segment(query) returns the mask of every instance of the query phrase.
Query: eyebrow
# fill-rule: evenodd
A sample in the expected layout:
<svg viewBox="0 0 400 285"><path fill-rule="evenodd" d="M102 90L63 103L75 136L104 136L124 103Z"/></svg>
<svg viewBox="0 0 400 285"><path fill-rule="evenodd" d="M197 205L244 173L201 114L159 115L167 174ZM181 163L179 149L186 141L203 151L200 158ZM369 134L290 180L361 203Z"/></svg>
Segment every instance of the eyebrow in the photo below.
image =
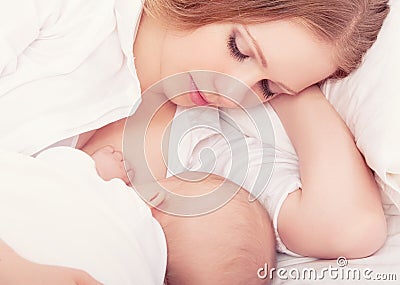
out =
<svg viewBox="0 0 400 285"><path fill-rule="evenodd" d="M267 66L267 62L264 55L263 54L257 42L253 36L251 35L250 31L249 31L247 26L243 25L243 27L247 34L250 38L251 39L254 46L257 52L258 56L261 60L262 66L266 68Z"/></svg>
<svg viewBox="0 0 400 285"><path fill-rule="evenodd" d="M247 34L251 40L257 52L258 56L261 60L262 66L266 68L267 66L267 62L263 53L262 52L260 47L255 39L251 34L247 26L243 25L243 27ZM276 82L276 83L288 91L289 93L296 94L300 92L301 91L297 92L292 89L284 84L280 82Z"/></svg>

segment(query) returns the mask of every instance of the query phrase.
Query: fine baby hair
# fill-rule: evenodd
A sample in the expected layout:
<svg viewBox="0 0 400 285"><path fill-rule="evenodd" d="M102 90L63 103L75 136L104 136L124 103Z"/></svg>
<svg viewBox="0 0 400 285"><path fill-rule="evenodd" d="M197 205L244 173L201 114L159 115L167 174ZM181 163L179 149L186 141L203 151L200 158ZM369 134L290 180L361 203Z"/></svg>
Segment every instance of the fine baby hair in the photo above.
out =
<svg viewBox="0 0 400 285"><path fill-rule="evenodd" d="M275 265L275 237L271 221L266 211L258 201L250 202L248 192L241 188L236 195L227 203L218 209L202 215L193 217L177 216L166 214L155 209L152 209L154 217L160 222L167 240L168 255L166 281L168 285L176 284L181 285L235 285L244 284L248 285L267 284L270 280L258 278L257 270L265 264ZM201 195L214 190L223 180L220 176L211 175L201 182L187 182L176 177L171 177L163 180L160 184L176 193L183 195ZM233 183L225 181L224 183L230 183L232 187L239 187Z"/></svg>

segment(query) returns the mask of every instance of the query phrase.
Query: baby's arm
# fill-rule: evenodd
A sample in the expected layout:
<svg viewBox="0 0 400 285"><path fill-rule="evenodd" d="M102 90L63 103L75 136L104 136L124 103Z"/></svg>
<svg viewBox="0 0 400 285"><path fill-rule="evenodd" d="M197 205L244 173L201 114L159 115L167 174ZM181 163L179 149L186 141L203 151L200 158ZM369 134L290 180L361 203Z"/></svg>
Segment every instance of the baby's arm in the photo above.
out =
<svg viewBox="0 0 400 285"><path fill-rule="evenodd" d="M125 161L121 150L122 148L122 136L125 120L123 119L105 126L94 133L90 134L90 136L85 142L83 146L78 147L92 157L95 162L97 172L104 180L108 181L114 178L121 178L127 185L131 184L128 178L133 176L133 170L130 169Z"/></svg>
<svg viewBox="0 0 400 285"><path fill-rule="evenodd" d="M303 255L324 258L336 258L341 255L351 258L364 257L372 254L380 248L386 239L386 223L381 204L378 188L369 169L355 144L353 136L339 116L322 94L318 87L311 87L297 96L281 95L270 102L279 116L293 144L299 158L300 174L303 187L289 195L283 205L278 218L279 233L284 243L290 250Z"/></svg>
<svg viewBox="0 0 400 285"><path fill-rule="evenodd" d="M103 147L102 147L94 152L91 156L95 163L97 172L100 177L102 177L106 182L114 178L119 178L123 180L128 186L130 183L128 176L132 178L133 174L133 170L129 169L126 171L125 167L127 162L124 162L123 156L122 152L116 150L113 146L108 145Z"/></svg>

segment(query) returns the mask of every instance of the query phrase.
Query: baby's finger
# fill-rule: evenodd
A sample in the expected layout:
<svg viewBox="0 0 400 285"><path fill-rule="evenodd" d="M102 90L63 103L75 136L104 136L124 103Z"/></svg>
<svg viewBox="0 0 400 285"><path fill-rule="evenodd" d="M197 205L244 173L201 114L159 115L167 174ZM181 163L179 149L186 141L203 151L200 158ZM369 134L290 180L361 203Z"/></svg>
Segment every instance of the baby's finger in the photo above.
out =
<svg viewBox="0 0 400 285"><path fill-rule="evenodd" d="M118 161L123 161L123 156L122 152L118 151L114 151L113 156L114 156L114 160L115 159Z"/></svg>
<svg viewBox="0 0 400 285"><path fill-rule="evenodd" d="M127 185L130 186L132 185L131 182L133 180L135 173L136 172L132 169L130 169L127 173L127 178L128 182L127 180Z"/></svg>

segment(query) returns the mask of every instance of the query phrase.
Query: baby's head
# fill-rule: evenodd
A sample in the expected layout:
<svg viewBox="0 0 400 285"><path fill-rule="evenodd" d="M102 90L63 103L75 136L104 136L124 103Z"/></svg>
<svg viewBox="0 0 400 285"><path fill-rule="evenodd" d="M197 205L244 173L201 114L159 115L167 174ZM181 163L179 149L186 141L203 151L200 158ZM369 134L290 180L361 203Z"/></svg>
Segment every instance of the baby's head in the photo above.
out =
<svg viewBox="0 0 400 285"><path fill-rule="evenodd" d="M249 193L241 188L233 199L219 209L204 215L193 217L187 217L168 215L153 208L153 214L163 228L167 241L168 257L166 281L168 285L180 284L199 285L203 284L212 285L229 285L242 284L246 285L259 284L266 284L268 280L260 280L257 275L257 270L266 263L270 266L274 266L275 258L275 238L270 218L265 210L258 201L249 202ZM211 175L206 179L196 183L183 181L175 177L171 177L162 181L161 184L170 191L180 194L189 195L201 195L216 189L223 179L217 176ZM239 187L232 183L232 187Z"/></svg>

